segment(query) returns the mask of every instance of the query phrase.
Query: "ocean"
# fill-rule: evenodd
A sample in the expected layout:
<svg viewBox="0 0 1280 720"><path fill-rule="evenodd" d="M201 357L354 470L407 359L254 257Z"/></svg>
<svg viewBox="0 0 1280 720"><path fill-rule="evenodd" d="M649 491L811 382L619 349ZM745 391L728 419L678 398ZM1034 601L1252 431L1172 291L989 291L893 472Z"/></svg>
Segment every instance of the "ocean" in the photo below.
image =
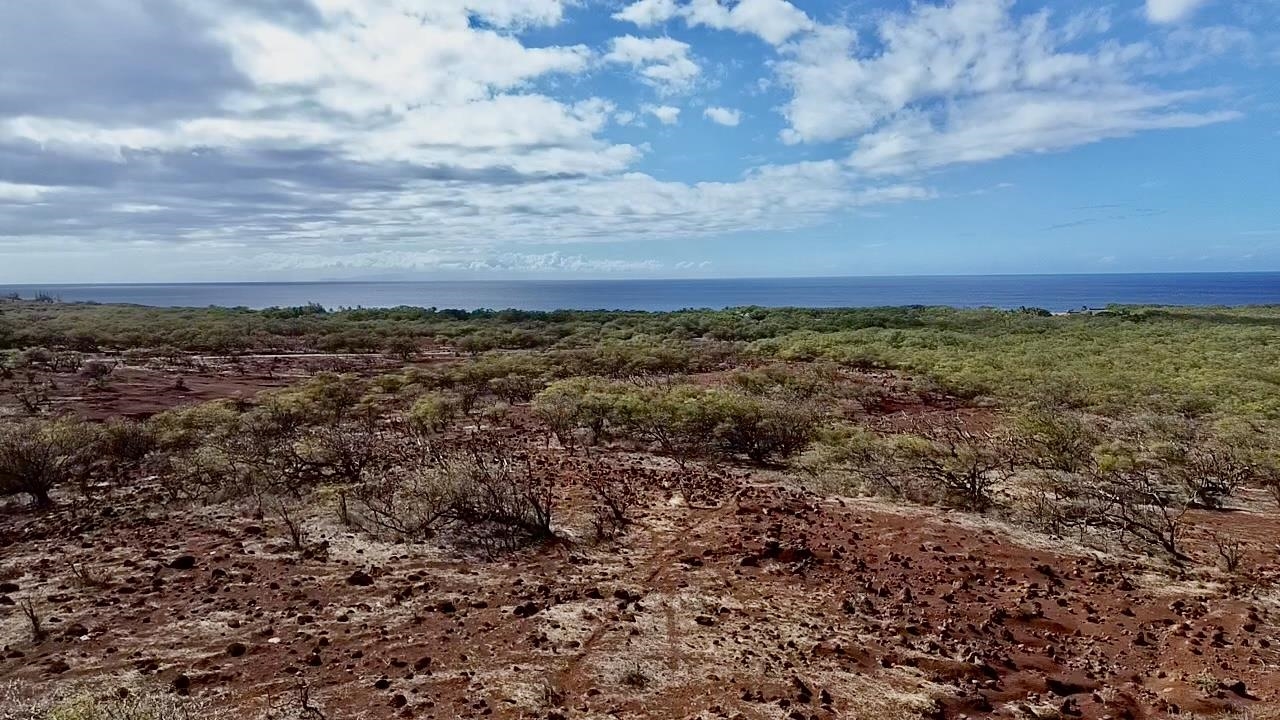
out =
<svg viewBox="0 0 1280 720"><path fill-rule="evenodd" d="M462 309L589 309L668 311L689 308L720 308L741 306L856 307L916 305L1001 308L1036 307L1058 312L1110 304L1225 305L1280 304L1280 272L1252 273L1120 274L859 277L747 279L589 280L235 283L0 285L0 294L17 293L27 299L40 292L71 302L121 303L171 307L237 306L258 308L318 303L328 308L413 306Z"/></svg>

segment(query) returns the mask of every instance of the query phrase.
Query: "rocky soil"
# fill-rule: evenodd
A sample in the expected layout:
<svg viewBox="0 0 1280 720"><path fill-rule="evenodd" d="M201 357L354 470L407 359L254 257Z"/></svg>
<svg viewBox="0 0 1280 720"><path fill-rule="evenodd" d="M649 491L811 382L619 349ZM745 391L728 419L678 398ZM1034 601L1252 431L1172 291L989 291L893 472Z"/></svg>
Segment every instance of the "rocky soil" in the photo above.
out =
<svg viewBox="0 0 1280 720"><path fill-rule="evenodd" d="M492 559L435 544L403 545L379 541L339 523L334 496L317 495L303 513L309 551L296 552L280 519L243 504L170 507L146 484L42 513L12 505L0 509L0 680L36 693L150 687L174 695L206 698L242 717L351 718L982 718L1280 717L1280 513L1261 496L1243 495L1229 511L1197 512L1187 545L1192 561L1183 569L1116 549L1109 554L1016 529L995 518L816 494L777 472L752 469L698 482L673 482L671 469L652 457L617 449L595 462L648 463L655 479L631 528L615 541L590 542L582 502L566 495L557 511L559 542ZM86 417L143 416L174 405L281 386L318 369L299 357L283 363L260 359L193 372L167 368L124 368L103 391L64 378L54 402ZM867 376L885 391L873 422L892 428L932 414L982 424L984 411L916 401L897 392L894 377ZM1244 556L1235 574L1216 569L1215 531L1240 539ZM34 638L27 605L41 620L42 639Z"/></svg>
<svg viewBox="0 0 1280 720"><path fill-rule="evenodd" d="M1149 562L1078 551L971 516L860 500L828 499L764 477L743 476L703 490L693 502L676 490L654 495L636 526L614 543L566 541L490 561L432 547L381 544L339 525L331 509L318 502L306 522L315 551L299 558L279 523L227 505L164 513L142 492L96 507L91 514L6 512L0 519L0 679L46 688L154 684L178 694L215 695L221 704L259 713L308 693L306 702L327 717L766 718L1155 717L1247 711L1260 718L1280 705L1280 602L1258 579L1275 577L1277 517L1244 509L1225 521L1252 527L1252 580L1236 581L1209 571L1178 577ZM37 644L20 605L31 599L48 637Z"/></svg>

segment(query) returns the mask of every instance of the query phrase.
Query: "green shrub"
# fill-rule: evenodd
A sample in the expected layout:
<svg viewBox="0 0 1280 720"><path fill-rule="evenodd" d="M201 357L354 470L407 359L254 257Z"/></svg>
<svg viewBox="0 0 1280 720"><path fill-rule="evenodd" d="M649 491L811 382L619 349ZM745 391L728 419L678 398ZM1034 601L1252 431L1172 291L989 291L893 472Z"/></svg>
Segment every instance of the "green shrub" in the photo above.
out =
<svg viewBox="0 0 1280 720"><path fill-rule="evenodd" d="M534 411L563 444L570 447L575 430L588 430L595 436L629 437L658 445L662 452L683 463L692 458L715 455L743 455L758 463L786 458L802 449L811 440L822 418L820 413L798 401L784 397L757 397L735 390L688 385L644 386L585 378L556 382L534 399Z"/></svg>
<svg viewBox="0 0 1280 720"><path fill-rule="evenodd" d="M442 393L429 393L417 399L412 406L407 415L406 419L411 429L418 434L427 435L443 432L459 414L460 408L459 400L454 396Z"/></svg>

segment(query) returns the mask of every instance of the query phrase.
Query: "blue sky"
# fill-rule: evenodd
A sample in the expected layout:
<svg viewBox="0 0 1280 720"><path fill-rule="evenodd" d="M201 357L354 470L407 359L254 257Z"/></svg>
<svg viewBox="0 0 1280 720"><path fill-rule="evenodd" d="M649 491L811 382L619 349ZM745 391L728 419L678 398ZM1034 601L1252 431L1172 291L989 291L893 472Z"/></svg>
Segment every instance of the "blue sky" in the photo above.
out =
<svg viewBox="0 0 1280 720"><path fill-rule="evenodd" d="M49 0L0 4L0 283L329 279L682 277L1163 271L1280 270L1280 0L1128 0L1113 2L815 0Z"/></svg>

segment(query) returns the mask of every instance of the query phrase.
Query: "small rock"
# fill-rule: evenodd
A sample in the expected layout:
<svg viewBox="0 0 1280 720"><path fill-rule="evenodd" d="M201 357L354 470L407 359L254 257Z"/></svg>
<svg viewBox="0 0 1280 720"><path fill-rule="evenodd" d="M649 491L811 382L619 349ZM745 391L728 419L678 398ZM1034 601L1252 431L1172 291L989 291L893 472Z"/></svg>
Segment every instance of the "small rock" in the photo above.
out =
<svg viewBox="0 0 1280 720"><path fill-rule="evenodd" d="M541 606L531 601L529 601L516 607L513 612L516 617L525 618L530 617L541 611Z"/></svg>
<svg viewBox="0 0 1280 720"><path fill-rule="evenodd" d="M196 563L196 558L191 555L183 555L173 559L169 564L169 568L177 570L189 570L195 567Z"/></svg>
<svg viewBox="0 0 1280 720"><path fill-rule="evenodd" d="M1236 680L1232 681L1225 681L1223 684L1224 688L1242 698L1250 698L1246 684L1241 680Z"/></svg>
<svg viewBox="0 0 1280 720"><path fill-rule="evenodd" d="M365 587L375 584L373 578L366 572L362 570L356 570L348 577L347 582L349 585Z"/></svg>

